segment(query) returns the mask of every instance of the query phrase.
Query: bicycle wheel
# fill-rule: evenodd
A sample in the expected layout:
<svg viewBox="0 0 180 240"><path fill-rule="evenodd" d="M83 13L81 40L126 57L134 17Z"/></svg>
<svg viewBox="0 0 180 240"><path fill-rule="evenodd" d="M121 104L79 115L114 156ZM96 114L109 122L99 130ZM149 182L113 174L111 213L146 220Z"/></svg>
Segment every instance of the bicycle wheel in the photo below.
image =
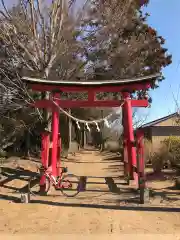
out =
<svg viewBox="0 0 180 240"><path fill-rule="evenodd" d="M79 192L80 191L79 184L79 180L78 176L71 174L67 174L66 176L65 174L61 180L60 185L61 185L60 187L62 194L68 197L72 197L76 196Z"/></svg>
<svg viewBox="0 0 180 240"><path fill-rule="evenodd" d="M28 189L31 194L33 195L37 195L41 193L46 194L47 194L50 188L50 179L46 177L45 182L45 186L42 193L40 183L41 176L39 175L36 176L31 178L30 179L28 185Z"/></svg>

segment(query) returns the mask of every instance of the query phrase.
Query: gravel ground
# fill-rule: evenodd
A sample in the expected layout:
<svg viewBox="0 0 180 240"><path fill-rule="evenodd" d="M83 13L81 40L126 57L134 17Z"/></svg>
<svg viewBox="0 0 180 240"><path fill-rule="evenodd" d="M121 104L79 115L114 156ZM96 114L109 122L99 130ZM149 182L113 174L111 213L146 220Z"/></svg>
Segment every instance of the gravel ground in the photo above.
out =
<svg viewBox="0 0 180 240"><path fill-rule="evenodd" d="M54 234L58 233L65 234L120 234L176 234L180 233L180 192L172 188L173 182L168 179L151 181L147 185L154 190L150 203L146 204L142 206L138 204L138 195L119 178L122 174L123 168L118 156L107 153L101 154L96 151L82 151L74 156L70 156L68 160L64 160L63 165L68 166L69 172L82 176L87 176L87 184L86 191L80 193L76 198L65 198L60 192L56 192L52 189L47 197L32 197L32 203L26 204L17 203L20 195L14 191L19 188L23 187L26 183L27 176L21 176L21 179L17 179L13 180L13 175L17 164L21 167L29 171L36 171L35 162L27 160L18 160L4 165L4 171L8 172L8 181L1 186L0 195L0 233L3 234Z"/></svg>

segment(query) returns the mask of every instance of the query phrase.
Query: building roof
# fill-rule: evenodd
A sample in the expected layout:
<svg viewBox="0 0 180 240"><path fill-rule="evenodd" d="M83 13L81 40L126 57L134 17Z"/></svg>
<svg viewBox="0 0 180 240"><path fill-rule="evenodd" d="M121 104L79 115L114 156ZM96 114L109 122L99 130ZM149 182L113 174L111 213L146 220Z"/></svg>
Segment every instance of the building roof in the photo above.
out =
<svg viewBox="0 0 180 240"><path fill-rule="evenodd" d="M176 111L175 113L169 115L158 119L145 124L140 127L143 128L150 127L162 122L167 120L173 117L175 117L179 115Z"/></svg>

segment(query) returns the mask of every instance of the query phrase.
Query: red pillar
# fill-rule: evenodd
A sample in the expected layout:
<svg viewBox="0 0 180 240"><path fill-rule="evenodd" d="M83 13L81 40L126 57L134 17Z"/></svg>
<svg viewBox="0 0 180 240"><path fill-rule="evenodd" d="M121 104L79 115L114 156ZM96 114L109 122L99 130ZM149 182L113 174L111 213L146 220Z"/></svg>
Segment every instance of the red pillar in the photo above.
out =
<svg viewBox="0 0 180 240"><path fill-rule="evenodd" d="M124 104L124 108L126 119L125 118L126 124L126 130L127 144L128 156L128 160L130 175L131 179L133 179L133 166L136 167L136 154L134 134L132 114L132 108L130 95L129 93L125 93L123 94L125 102Z"/></svg>
<svg viewBox="0 0 180 240"><path fill-rule="evenodd" d="M61 136L59 132L58 139L58 146L57 161L57 174L59 177L60 173L61 161Z"/></svg>
<svg viewBox="0 0 180 240"><path fill-rule="evenodd" d="M49 139L50 141L49 136L49 132L43 132L41 136L42 136L42 140L41 155L41 159L42 165L46 168L48 167L49 161Z"/></svg>
<svg viewBox="0 0 180 240"><path fill-rule="evenodd" d="M48 167L49 163L49 139L50 141L49 136L49 132L45 131L47 132L43 132L41 136L42 136L42 140L41 155L41 162L43 167L46 168ZM46 179L45 175L42 175L40 181L40 192L43 193L45 192L46 186Z"/></svg>
<svg viewBox="0 0 180 240"><path fill-rule="evenodd" d="M58 138L59 132L59 113L58 109L54 109L52 113L52 153L51 157L52 171L53 176L57 176L57 161L58 153L57 155L58 151L58 140L59 136ZM60 97L58 93L54 93L56 94L53 94L52 98L54 102L57 102L56 98Z"/></svg>
<svg viewBox="0 0 180 240"><path fill-rule="evenodd" d="M127 144L127 128L126 124L127 126L126 122L127 124L126 119L126 110L124 106L122 106L122 116L123 132L123 154L124 170L124 176L125 178L129 178L129 171L130 173L129 168L128 159Z"/></svg>
<svg viewBox="0 0 180 240"><path fill-rule="evenodd" d="M140 129L138 129L137 132L137 144L138 142L137 146L138 162L137 167L138 167L139 183L139 187L141 187L145 188L145 169L144 152L144 134L142 130Z"/></svg>
<svg viewBox="0 0 180 240"><path fill-rule="evenodd" d="M140 129L138 129L137 132L137 145L138 161L138 165L137 163L138 169L138 185L140 193L140 203L143 204L144 204L145 198L145 187L146 189L145 169L144 152L144 135L142 130Z"/></svg>

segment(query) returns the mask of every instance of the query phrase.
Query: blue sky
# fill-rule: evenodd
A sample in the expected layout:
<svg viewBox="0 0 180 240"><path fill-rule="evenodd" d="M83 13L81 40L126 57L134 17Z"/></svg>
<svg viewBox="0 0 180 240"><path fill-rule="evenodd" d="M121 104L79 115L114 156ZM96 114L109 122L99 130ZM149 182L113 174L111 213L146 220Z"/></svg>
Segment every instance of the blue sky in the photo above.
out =
<svg viewBox="0 0 180 240"><path fill-rule="evenodd" d="M166 79L160 83L159 88L153 91L151 91L151 95L153 99L153 102L150 109L141 111L139 112L147 113L147 122L164 116L175 111L176 109L176 105L173 97L173 93L175 98L180 104L180 94L179 95L179 101L178 98L178 92L180 93L180 26L179 28L180 18L180 0L150 0L150 4L148 5L147 10L151 15L148 20L148 23L157 30L159 34L163 36L166 40L165 48L168 48L169 53L171 53L173 57L173 63L162 71Z"/></svg>

